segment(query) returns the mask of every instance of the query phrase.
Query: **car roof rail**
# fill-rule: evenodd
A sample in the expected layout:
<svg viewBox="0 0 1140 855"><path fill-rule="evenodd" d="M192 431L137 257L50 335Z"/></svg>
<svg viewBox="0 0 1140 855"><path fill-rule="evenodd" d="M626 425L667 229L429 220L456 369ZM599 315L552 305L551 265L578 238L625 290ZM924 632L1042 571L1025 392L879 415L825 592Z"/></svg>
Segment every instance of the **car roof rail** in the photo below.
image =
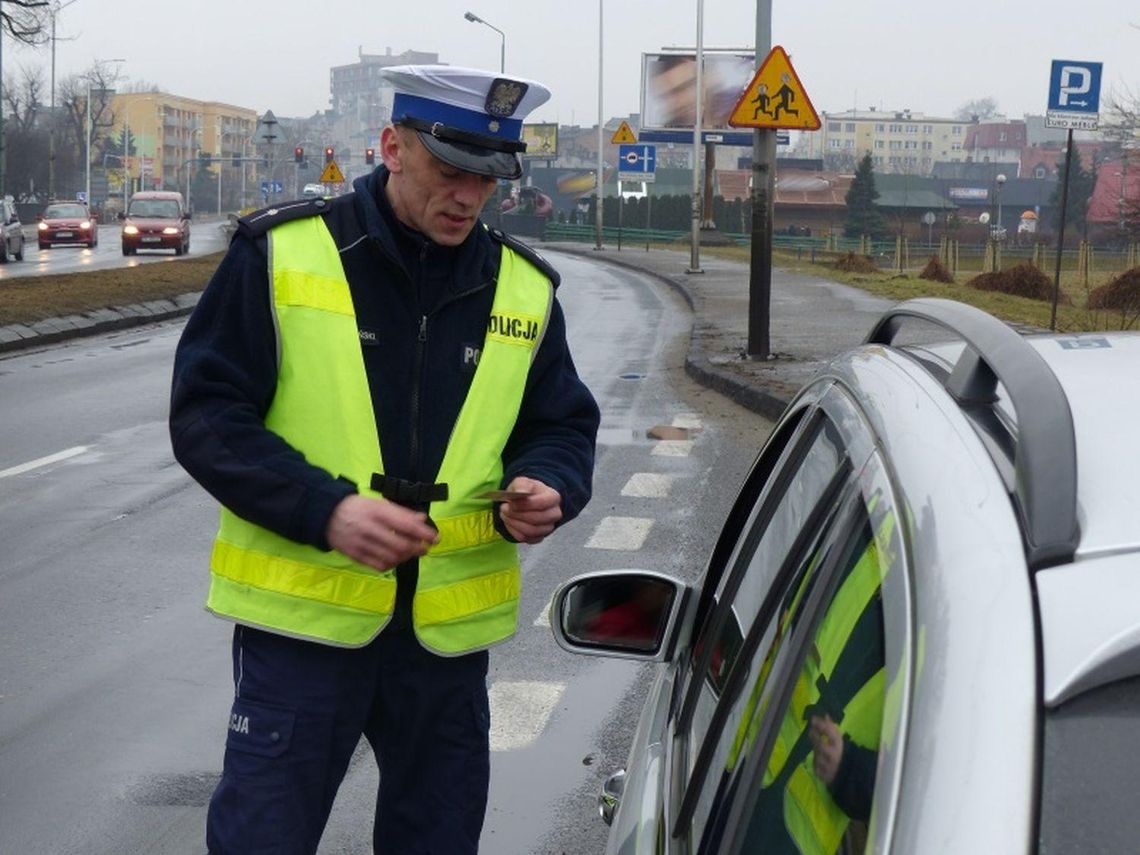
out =
<svg viewBox="0 0 1140 855"><path fill-rule="evenodd" d="M1028 564L1033 571L1072 560L1079 542L1077 511L1077 468L1074 431L1070 406L1060 383L1041 355L1019 334L1002 321L975 307L947 299L923 298L902 302L886 312L869 334L865 343L891 345L903 322L909 318L930 322L957 335L967 344L944 385L959 404L966 406L990 405L995 399L998 381L1003 385L1017 417L1017 434L1014 452L1014 504L1021 518Z"/></svg>

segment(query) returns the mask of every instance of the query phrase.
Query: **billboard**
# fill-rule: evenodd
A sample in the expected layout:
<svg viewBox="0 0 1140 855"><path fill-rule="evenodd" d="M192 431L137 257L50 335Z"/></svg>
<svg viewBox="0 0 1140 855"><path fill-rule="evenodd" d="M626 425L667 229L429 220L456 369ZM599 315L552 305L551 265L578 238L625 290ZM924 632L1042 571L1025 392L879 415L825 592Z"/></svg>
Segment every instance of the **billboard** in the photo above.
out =
<svg viewBox="0 0 1140 855"><path fill-rule="evenodd" d="M525 158L540 158L553 159L557 158L558 140L558 124L553 123L549 124L524 124L522 138L527 145L526 151L521 154Z"/></svg>
<svg viewBox="0 0 1140 855"><path fill-rule="evenodd" d="M642 72L641 130L692 130L695 122L696 68L695 53L658 53L642 55ZM751 53L726 53L704 52L702 79L702 130L711 131L732 130L728 121L741 95L755 74L755 55Z"/></svg>

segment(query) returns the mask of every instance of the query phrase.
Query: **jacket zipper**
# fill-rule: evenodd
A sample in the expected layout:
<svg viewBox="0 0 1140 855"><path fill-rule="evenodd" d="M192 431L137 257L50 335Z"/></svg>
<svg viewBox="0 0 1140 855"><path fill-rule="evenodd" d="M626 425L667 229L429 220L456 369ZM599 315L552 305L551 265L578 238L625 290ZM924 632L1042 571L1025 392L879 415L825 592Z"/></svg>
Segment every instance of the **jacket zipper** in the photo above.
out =
<svg viewBox="0 0 1140 855"><path fill-rule="evenodd" d="M411 456L413 468L417 478L420 478L421 463L419 457L420 412L421 388L423 381L422 374L423 358L427 340L427 329L428 315L421 315L414 360L412 397L411 406Z"/></svg>

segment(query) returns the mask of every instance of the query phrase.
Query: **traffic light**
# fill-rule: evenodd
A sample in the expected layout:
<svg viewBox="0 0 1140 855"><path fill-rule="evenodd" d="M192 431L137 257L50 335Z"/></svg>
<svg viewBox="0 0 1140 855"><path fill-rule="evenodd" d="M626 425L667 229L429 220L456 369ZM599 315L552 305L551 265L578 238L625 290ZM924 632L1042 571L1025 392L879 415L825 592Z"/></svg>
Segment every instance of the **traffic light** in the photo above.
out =
<svg viewBox="0 0 1140 855"><path fill-rule="evenodd" d="M296 146L294 150L294 154L295 162L299 164L303 162L304 158L304 148L300 146Z"/></svg>
<svg viewBox="0 0 1140 855"><path fill-rule="evenodd" d="M211 161L211 155L209 152L199 149L198 156L200 167L205 167L209 165Z"/></svg>
<svg viewBox="0 0 1140 855"><path fill-rule="evenodd" d="M330 163L333 162L335 153L333 147L330 146L325 148L324 153L326 163Z"/></svg>
<svg viewBox="0 0 1140 855"><path fill-rule="evenodd" d="M375 150L372 148L367 148L365 152L365 161L367 165L373 165L375 161Z"/></svg>
<svg viewBox="0 0 1140 855"><path fill-rule="evenodd" d="M242 157L238 154L234 154L232 157L232 166L236 168L241 166L242 161Z"/></svg>

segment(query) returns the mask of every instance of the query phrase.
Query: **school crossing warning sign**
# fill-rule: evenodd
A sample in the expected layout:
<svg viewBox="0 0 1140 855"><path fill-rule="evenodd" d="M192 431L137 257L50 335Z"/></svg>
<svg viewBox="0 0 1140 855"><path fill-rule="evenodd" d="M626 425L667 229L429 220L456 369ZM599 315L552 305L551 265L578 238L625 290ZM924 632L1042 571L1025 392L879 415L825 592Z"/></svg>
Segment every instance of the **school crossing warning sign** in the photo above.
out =
<svg viewBox="0 0 1140 855"><path fill-rule="evenodd" d="M637 142L637 138L627 121L622 121L618 129L614 134L611 140L611 144L633 144Z"/></svg>
<svg viewBox="0 0 1140 855"><path fill-rule="evenodd" d="M784 129L815 130L820 128L821 122L784 49L776 45L767 56L737 103L728 121L732 127L751 127L765 129Z"/></svg>
<svg viewBox="0 0 1140 855"><path fill-rule="evenodd" d="M319 179L320 183L325 184L336 184L343 183L345 179L343 174L334 160L330 160L327 164Z"/></svg>

